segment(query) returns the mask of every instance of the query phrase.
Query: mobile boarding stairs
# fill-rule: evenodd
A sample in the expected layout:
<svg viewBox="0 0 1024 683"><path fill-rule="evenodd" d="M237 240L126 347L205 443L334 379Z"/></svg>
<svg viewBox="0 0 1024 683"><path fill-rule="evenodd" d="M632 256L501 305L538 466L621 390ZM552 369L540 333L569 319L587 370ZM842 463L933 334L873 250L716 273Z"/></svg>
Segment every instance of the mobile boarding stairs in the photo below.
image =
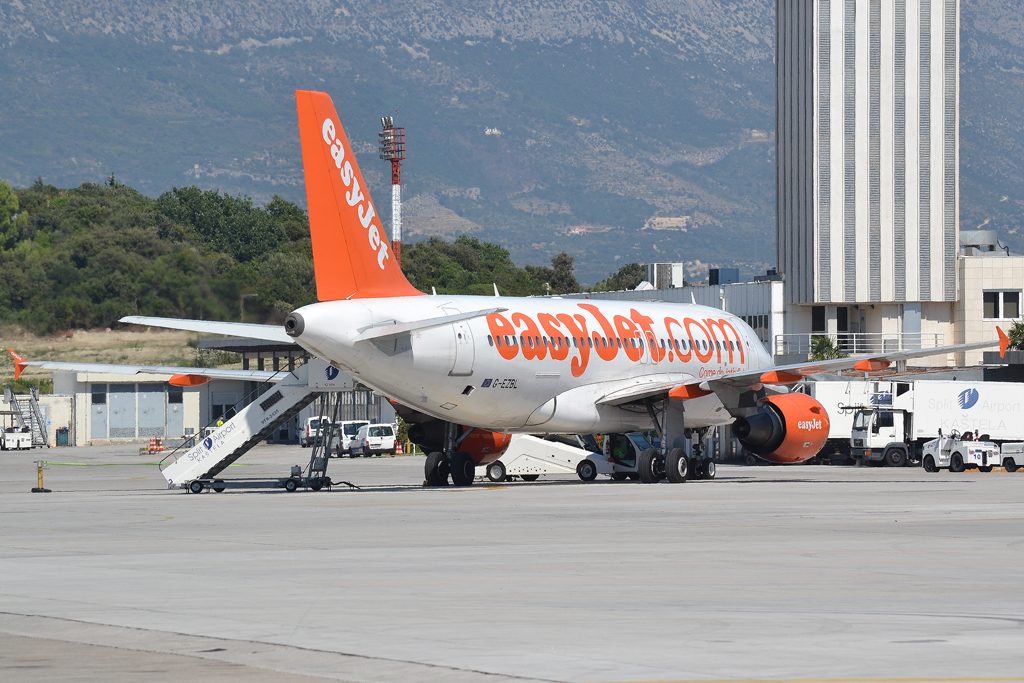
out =
<svg viewBox="0 0 1024 683"><path fill-rule="evenodd" d="M198 494L206 485L219 492L225 488L224 482L216 479L217 475L310 404L323 390L312 388L309 379L309 363L289 372L284 371L285 378L268 388L260 387L265 391L243 407L239 407L232 417L216 428L208 428L194 439L168 454L160 463L161 472L167 480L169 488L182 488Z"/></svg>

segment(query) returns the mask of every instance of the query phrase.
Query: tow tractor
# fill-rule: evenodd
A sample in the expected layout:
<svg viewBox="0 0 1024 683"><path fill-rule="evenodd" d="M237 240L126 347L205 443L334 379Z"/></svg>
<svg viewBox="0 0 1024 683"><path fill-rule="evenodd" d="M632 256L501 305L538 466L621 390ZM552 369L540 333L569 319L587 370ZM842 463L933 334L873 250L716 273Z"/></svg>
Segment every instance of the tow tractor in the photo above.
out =
<svg viewBox="0 0 1024 683"><path fill-rule="evenodd" d="M945 437L940 430L938 437L925 443L922 450L922 465L925 471L936 472L940 469L947 469L952 472L962 472L966 469L976 468L982 472L990 472L994 466L1000 466L1000 449L997 444L988 440L988 434L979 437L976 433L968 432L962 434L956 430L951 430Z"/></svg>

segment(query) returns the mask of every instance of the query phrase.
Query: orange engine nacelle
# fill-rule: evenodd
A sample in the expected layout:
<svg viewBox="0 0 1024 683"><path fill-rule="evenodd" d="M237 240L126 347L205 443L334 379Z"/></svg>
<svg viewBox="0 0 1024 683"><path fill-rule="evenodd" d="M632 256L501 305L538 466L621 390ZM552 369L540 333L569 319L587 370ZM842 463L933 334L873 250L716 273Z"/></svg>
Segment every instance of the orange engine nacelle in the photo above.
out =
<svg viewBox="0 0 1024 683"><path fill-rule="evenodd" d="M769 396L762 407L753 416L737 418L732 427L733 433L744 447L767 461L784 464L800 463L818 454L829 435L830 423L825 407L814 398L802 393L791 393Z"/></svg>
<svg viewBox="0 0 1024 683"><path fill-rule="evenodd" d="M478 429L474 429L458 446L458 451L469 453L477 465L484 465L492 463L500 457L508 447L511 441L511 435Z"/></svg>
<svg viewBox="0 0 1024 683"><path fill-rule="evenodd" d="M509 446L512 435L480 429L472 429L467 426L457 426L456 439L469 431L468 435L459 442L456 451L469 453L477 465L490 464L499 458ZM408 434L410 440L428 452L444 450L445 423L439 420L431 420L411 425Z"/></svg>

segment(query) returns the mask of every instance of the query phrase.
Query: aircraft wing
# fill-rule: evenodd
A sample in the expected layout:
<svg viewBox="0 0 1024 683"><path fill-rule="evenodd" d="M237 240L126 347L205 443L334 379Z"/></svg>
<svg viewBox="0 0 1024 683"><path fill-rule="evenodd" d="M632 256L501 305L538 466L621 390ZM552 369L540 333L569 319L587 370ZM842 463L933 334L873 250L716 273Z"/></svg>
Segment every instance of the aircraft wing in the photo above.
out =
<svg viewBox="0 0 1024 683"><path fill-rule="evenodd" d="M885 369L893 362L958 352L984 349L999 345L1001 354L1005 352L1009 341L1000 328L1000 340L879 354L871 354L819 361L809 361L753 370L746 370L709 378L689 378L680 382L664 376L651 378L610 392L596 402L600 404L617 405L634 402L668 393L670 398L680 400L690 399L715 393L730 395L739 390L745 390L756 384L777 385L793 384L812 374L848 370L875 372Z"/></svg>
<svg viewBox="0 0 1024 683"><path fill-rule="evenodd" d="M933 348L875 354L870 354L818 361L808 361L755 370L726 374L722 376L705 380L712 389L715 384L737 386L755 384L791 384L801 380L805 376L818 373L845 370L854 370L866 372L877 372L885 369L894 362L967 351L986 349L999 345L1001 357L1005 352L1009 342L1004 332L997 328L999 339L994 341L942 346ZM701 380L695 380L688 385L701 384Z"/></svg>
<svg viewBox="0 0 1024 683"><path fill-rule="evenodd" d="M26 367L37 367L47 370L86 372L129 375L142 374L167 374L181 377L184 383L186 378L226 379L263 382L282 380L290 374L286 371L269 371L203 368L172 366L108 364L98 363L47 361L27 361L13 351L8 349L15 361L15 377L19 377ZM185 383L186 386L203 383L201 379Z"/></svg>
<svg viewBox="0 0 1024 683"><path fill-rule="evenodd" d="M124 323L191 331L271 341L290 344L295 343L286 333L282 326L226 322L207 321L141 316L126 316L118 321Z"/></svg>

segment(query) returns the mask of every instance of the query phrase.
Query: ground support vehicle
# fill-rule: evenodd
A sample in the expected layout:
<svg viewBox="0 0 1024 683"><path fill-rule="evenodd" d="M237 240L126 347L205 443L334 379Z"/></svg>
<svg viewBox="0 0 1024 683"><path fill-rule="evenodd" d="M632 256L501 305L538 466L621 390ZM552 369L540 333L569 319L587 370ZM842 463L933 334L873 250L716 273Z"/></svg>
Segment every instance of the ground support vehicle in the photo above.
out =
<svg viewBox="0 0 1024 683"><path fill-rule="evenodd" d="M974 440L974 435L969 432L963 435L954 429L947 435L940 435L924 444L922 455L922 467L929 472L936 472L940 469L948 469L952 472L962 472L966 469L976 468L982 472L990 472L994 466L1001 465L1000 448L994 442Z"/></svg>
<svg viewBox="0 0 1024 683"><path fill-rule="evenodd" d="M603 453L592 435L559 435L536 436L516 434L512 436L509 446L499 459L487 465L476 467L476 477L486 476L491 482L501 482L519 477L526 481L536 480L540 475L565 474L574 474L584 481L593 481L599 474L610 475L614 472L614 466Z"/></svg>
<svg viewBox="0 0 1024 683"><path fill-rule="evenodd" d="M1008 473L1012 473L1024 467L1024 442L1003 443L1000 449L1002 462L1001 463Z"/></svg>
<svg viewBox="0 0 1024 683"><path fill-rule="evenodd" d="M8 427L3 430L3 437L0 446L5 450L27 450L33 448L32 437L32 433L28 427Z"/></svg>
<svg viewBox="0 0 1024 683"><path fill-rule="evenodd" d="M361 427L370 424L367 420L356 420L354 421L342 421L337 424L335 454L339 457L346 455L353 457L352 449L355 444L358 433Z"/></svg>
<svg viewBox="0 0 1024 683"><path fill-rule="evenodd" d="M917 380L910 382L864 382L871 386L861 406L849 405L854 411L854 421L851 433L851 456L859 461L894 466L923 463L925 444L943 434L972 433L976 440L996 442L1020 441L1024 435L1024 407L1018 383Z"/></svg>
<svg viewBox="0 0 1024 683"><path fill-rule="evenodd" d="M364 424L359 430L355 439L351 451L353 457L362 456L368 457L385 453L395 456L397 448L394 425L388 424Z"/></svg>

